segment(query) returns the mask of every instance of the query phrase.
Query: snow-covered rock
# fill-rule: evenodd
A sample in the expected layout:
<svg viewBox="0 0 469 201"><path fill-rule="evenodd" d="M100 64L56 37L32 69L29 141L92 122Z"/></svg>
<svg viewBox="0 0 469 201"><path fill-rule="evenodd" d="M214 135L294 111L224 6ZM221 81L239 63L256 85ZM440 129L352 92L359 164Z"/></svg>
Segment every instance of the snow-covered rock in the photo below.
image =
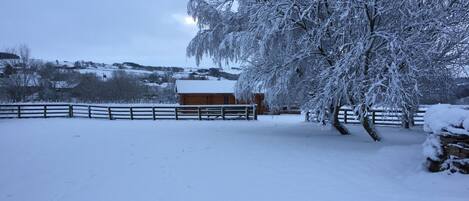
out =
<svg viewBox="0 0 469 201"><path fill-rule="evenodd" d="M439 136L435 135L429 135L423 144L423 155L426 157L431 159L435 161L439 160L439 158L443 153L441 146L440 140Z"/></svg>
<svg viewBox="0 0 469 201"><path fill-rule="evenodd" d="M462 134L469 135L469 110L461 106L457 106L446 104L439 104L430 107L426 112L424 118L424 131L435 134L439 134L443 132L448 132L458 134Z"/></svg>
<svg viewBox="0 0 469 201"><path fill-rule="evenodd" d="M427 166L430 171L435 172L447 170L454 172L459 172L469 174L469 108L465 108L462 106L457 106L445 104L439 104L431 107L426 111L424 118L424 130L429 133L426 140L423 144L423 154L427 159Z"/></svg>

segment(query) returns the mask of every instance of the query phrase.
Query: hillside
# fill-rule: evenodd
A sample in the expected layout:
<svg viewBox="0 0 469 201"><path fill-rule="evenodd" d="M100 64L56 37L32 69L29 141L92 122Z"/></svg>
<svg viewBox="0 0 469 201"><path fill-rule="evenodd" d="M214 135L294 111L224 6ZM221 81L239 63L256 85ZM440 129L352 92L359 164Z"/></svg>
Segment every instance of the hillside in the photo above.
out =
<svg viewBox="0 0 469 201"><path fill-rule="evenodd" d="M230 69L208 68L195 68L152 66L147 66L129 62L109 64L99 63L88 61L77 61L73 62L65 61L58 61L50 62L39 60L32 60L27 69L22 68L20 64L13 62L7 63L3 62L0 66L0 81L3 80L0 86L0 100L7 101L56 101L101 102L149 102L172 103L176 103L175 85L175 81L180 79L191 80L237 80L241 69L232 68Z"/></svg>
<svg viewBox="0 0 469 201"><path fill-rule="evenodd" d="M236 80L241 70L235 67L227 69L211 68L201 68L179 67L151 66L146 66L131 62L117 63L109 64L97 63L90 61L78 61L74 62L64 61L55 61L54 64L60 69L69 69L74 70L83 74L87 73L91 73L108 78L112 76L115 71L124 71L135 76L143 78L151 76L153 74L162 75L166 75L170 74L172 78L177 79L209 79L207 80L219 79Z"/></svg>

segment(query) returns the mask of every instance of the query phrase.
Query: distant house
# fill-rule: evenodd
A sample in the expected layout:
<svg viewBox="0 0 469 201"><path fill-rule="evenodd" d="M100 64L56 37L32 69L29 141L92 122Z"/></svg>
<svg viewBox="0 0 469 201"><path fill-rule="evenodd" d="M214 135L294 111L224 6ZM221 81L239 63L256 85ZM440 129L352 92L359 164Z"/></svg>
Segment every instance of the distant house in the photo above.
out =
<svg viewBox="0 0 469 201"><path fill-rule="evenodd" d="M2 52L0 52L0 60L7 60L16 59L20 59L20 57L14 54Z"/></svg>
<svg viewBox="0 0 469 201"><path fill-rule="evenodd" d="M246 102L237 101L234 95L234 90L236 81L226 80L176 80L176 91L179 98L179 105L205 105L246 104ZM257 104L257 110L258 114L262 114L268 111L267 110L263 102L264 94L256 94L256 95L252 103Z"/></svg>
<svg viewBox="0 0 469 201"><path fill-rule="evenodd" d="M57 91L66 92L71 90L77 86L78 86L78 83L75 83L67 81L51 81L50 84L51 84L51 88L55 89Z"/></svg>
<svg viewBox="0 0 469 201"><path fill-rule="evenodd" d="M5 75L5 70L4 68L10 67L10 70L13 70L11 64L10 66L9 61L16 60L20 59L20 57L16 55L11 53L1 52L0 53L0 67L1 71L0 74L0 78L2 78L9 75L8 74L9 73L13 73L10 71L11 72L6 72L7 74L6 73Z"/></svg>

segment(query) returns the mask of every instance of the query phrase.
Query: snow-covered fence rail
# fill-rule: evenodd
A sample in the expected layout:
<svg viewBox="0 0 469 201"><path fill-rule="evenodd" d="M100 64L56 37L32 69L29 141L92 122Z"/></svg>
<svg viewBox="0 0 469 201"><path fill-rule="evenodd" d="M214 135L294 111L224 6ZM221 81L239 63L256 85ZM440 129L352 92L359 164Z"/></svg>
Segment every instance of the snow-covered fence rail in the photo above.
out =
<svg viewBox="0 0 469 201"><path fill-rule="evenodd" d="M90 105L68 104L13 104L9 105L0 105L0 119L5 118L51 118L55 117L82 118L108 119L113 120L119 119L140 120L160 120L167 119L184 120L188 119L197 120L213 120L217 119L224 120L257 120L256 105L196 105L174 106L110 106Z"/></svg>
<svg viewBox="0 0 469 201"><path fill-rule="evenodd" d="M403 125L402 117L402 113L400 110L388 111L380 109L373 109L370 113L370 120L376 125ZM346 124L359 124L360 122L357 116L352 109L348 108L341 108L339 114L339 121ZM422 125L425 123L423 118L427 107L422 106L413 114L412 123L414 125ZM306 121L316 121L316 115L310 112L306 112Z"/></svg>

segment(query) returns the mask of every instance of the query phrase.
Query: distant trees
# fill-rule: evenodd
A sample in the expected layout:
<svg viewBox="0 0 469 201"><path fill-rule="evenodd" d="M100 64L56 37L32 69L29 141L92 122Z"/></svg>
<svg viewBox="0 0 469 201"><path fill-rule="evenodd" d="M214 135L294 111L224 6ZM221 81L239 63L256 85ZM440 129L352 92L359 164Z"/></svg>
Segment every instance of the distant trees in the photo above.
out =
<svg viewBox="0 0 469 201"><path fill-rule="evenodd" d="M40 89L38 92L38 99L44 101L68 101L72 100L71 91L73 87L77 85L80 74L72 70L68 70L62 69L57 68L56 64L50 62L46 62L39 67L36 71L39 81L40 85Z"/></svg>
<svg viewBox="0 0 469 201"><path fill-rule="evenodd" d="M107 93L105 93L110 101L134 101L142 99L146 89L145 88L136 77L128 74L124 71L115 71L112 77L105 82L105 88L107 88Z"/></svg>
<svg viewBox="0 0 469 201"><path fill-rule="evenodd" d="M350 105L368 134L376 141L381 140L369 117L371 107L381 107L388 110L399 108L404 112L402 119L408 122L422 94L422 80L431 80L439 75L449 75L457 69L469 64L469 2L461 0L440 1L407 0L385 1L372 0L358 1L318 0L287 0L267 1L245 0L190 0L188 4L188 13L198 20L199 31L187 47L188 56L194 56L198 63L207 54L217 63L243 62L244 68L237 85L237 96L243 98L249 98L255 91L266 91L266 102L273 107L300 101L304 109L317 113L319 120L331 123L341 134L348 134L347 130L338 122L339 108L344 105ZM451 77L439 77L440 85L449 86L452 81Z"/></svg>
<svg viewBox="0 0 469 201"><path fill-rule="evenodd" d="M147 91L146 87L140 83L138 79L128 74L123 71L116 71L110 79L104 80L100 79L94 74L85 74L79 77L79 83L72 91L75 97L82 101L93 102L129 102L143 100Z"/></svg>
<svg viewBox="0 0 469 201"><path fill-rule="evenodd" d="M74 88L72 92L74 97L79 97L80 100L92 102L95 101L103 101L102 95L101 93L105 90L103 86L103 81L94 74L88 73L80 76L79 80L79 84Z"/></svg>
<svg viewBox="0 0 469 201"><path fill-rule="evenodd" d="M457 87L455 82L455 78L450 74L446 73L432 73L431 75L418 77L419 87L421 95L421 103L426 104L447 103L456 98L456 93Z"/></svg>
<svg viewBox="0 0 469 201"><path fill-rule="evenodd" d="M7 99L17 102L22 101L27 101L27 97L33 93L37 84L37 80L34 74L34 68L38 66L38 62L33 61L30 57L30 49L25 45L20 45L19 47L7 49L6 52L14 54L19 56L19 59L15 59L3 61L2 65L6 66L4 70L5 78L1 79L0 84L1 88Z"/></svg>
<svg viewBox="0 0 469 201"><path fill-rule="evenodd" d="M16 72L12 65L8 64L6 64L3 70L3 75L8 78L8 77Z"/></svg>
<svg viewBox="0 0 469 201"><path fill-rule="evenodd" d="M174 83L166 83L169 85L162 87L149 87L148 86L146 95L147 100L156 100L160 103L175 103L177 102L176 98L176 94L175 91L176 91Z"/></svg>

